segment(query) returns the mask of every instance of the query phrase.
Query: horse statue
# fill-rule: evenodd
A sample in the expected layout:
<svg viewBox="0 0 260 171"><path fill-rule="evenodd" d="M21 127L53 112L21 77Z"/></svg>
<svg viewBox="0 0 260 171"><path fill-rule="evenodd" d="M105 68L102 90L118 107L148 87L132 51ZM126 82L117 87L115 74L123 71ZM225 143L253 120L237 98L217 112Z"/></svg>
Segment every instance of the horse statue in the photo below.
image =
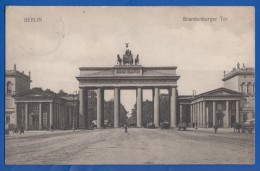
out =
<svg viewBox="0 0 260 171"><path fill-rule="evenodd" d="M137 54L137 57L135 59L135 65L138 65L139 63L139 54Z"/></svg>
<svg viewBox="0 0 260 171"><path fill-rule="evenodd" d="M133 56L131 52L131 50L130 52L128 48L123 56L123 65L133 65Z"/></svg>
<svg viewBox="0 0 260 171"><path fill-rule="evenodd" d="M119 53L117 56L117 64L122 65L122 58L121 60Z"/></svg>

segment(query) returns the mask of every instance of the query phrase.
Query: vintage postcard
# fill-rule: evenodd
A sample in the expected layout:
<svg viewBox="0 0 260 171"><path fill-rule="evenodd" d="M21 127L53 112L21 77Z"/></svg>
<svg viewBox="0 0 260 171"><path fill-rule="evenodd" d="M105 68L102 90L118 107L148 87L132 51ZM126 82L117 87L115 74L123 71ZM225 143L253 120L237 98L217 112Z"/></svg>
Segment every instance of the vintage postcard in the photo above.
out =
<svg viewBox="0 0 260 171"><path fill-rule="evenodd" d="M6 60L5 73L5 164L10 165L38 164L92 165L127 165L168 164L172 165L187 164L255 164L255 7L245 6L116 6L6 6L5 15Z"/></svg>

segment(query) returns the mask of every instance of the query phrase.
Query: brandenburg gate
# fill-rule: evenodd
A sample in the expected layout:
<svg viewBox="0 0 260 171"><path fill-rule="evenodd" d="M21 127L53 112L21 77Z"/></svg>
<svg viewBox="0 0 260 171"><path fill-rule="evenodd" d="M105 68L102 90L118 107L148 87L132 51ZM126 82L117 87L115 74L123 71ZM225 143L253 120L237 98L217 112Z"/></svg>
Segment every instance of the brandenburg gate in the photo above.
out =
<svg viewBox="0 0 260 171"><path fill-rule="evenodd" d="M120 55L117 55L117 64L113 67L83 67L79 68L80 72L80 76L76 77L79 82L79 99L80 103L79 112L79 128L87 128L88 124L88 113L87 115L88 107L88 90L93 89L97 89L97 128L102 128L104 123L103 114L104 106L103 108L104 100L104 90L110 89L114 90L114 128L120 127L119 119L120 95L120 90L125 89L136 89L137 121L137 127L142 127L142 99L143 89L153 89L154 117L154 123L156 127L159 127L159 89L168 89L170 98L170 123L171 127L176 127L176 96L177 80L181 77L177 75L176 72L177 67L174 66L170 67L144 67L141 65L139 65L139 55L136 56L135 61L133 58L133 54L128 48L128 43L126 49L124 56L123 54L123 59L121 59Z"/></svg>

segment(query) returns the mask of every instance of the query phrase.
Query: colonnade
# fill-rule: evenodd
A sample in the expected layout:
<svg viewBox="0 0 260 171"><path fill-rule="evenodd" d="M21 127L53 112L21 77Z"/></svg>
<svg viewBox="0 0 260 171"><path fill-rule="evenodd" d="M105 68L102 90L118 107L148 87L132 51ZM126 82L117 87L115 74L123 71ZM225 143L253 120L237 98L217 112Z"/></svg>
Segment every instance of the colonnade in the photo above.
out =
<svg viewBox="0 0 260 171"><path fill-rule="evenodd" d="M79 93L79 99L80 103L79 112L79 124L80 128L86 128L88 119L87 109L88 105L88 88L80 88ZM97 90L97 128L102 128L104 120L104 105L104 92L105 88L103 87L98 87ZM170 99L170 123L171 127L176 127L176 87L166 87L169 91ZM116 128L120 126L119 123L120 109L119 111L120 103L120 90L123 89L119 87L115 87L114 90L114 127ZM143 87L136 87L136 92L137 114L137 127L142 127L142 108ZM160 87L155 87L151 89L153 90L153 91L154 113L154 123L156 127L160 126L159 120L160 122L159 115L159 95ZM163 89L165 89L164 86Z"/></svg>
<svg viewBox="0 0 260 171"><path fill-rule="evenodd" d="M191 104L190 112L191 114L191 122L193 123L197 123L197 126L200 127L209 127L209 122L211 122L209 119L209 107L206 105L210 103L212 104L212 124L213 126L216 122L217 124L216 117L216 102L218 101L199 101L201 102L196 102ZM231 120L230 107L230 102L231 101L227 100L225 102L225 109L223 119L223 126L226 127L230 127ZM235 118L236 123L239 123L239 102L237 99L235 102L235 113L236 117Z"/></svg>
<svg viewBox="0 0 260 171"><path fill-rule="evenodd" d="M27 130L29 129L29 115L28 108L29 102L25 102L24 105L25 105L24 108L24 129ZM41 126L43 125L42 120L43 116L42 118L42 102L38 102L38 109L39 107L38 113L38 117L39 117L38 121L39 121L38 125L38 129L40 130L44 127ZM49 108L49 126L53 125L53 102L50 102L49 105L50 105ZM17 103L15 104L16 106L16 112L15 123L13 124L17 125L18 121L17 122L18 116L18 112L17 114L18 110Z"/></svg>

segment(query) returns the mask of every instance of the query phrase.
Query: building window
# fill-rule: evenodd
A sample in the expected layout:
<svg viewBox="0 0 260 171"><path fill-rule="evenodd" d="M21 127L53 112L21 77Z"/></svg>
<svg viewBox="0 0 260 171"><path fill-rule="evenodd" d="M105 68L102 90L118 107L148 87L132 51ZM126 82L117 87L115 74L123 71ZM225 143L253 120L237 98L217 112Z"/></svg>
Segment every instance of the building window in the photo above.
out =
<svg viewBox="0 0 260 171"><path fill-rule="evenodd" d="M6 124L9 124L10 122L10 116L8 116L10 115L6 116Z"/></svg>
<svg viewBox="0 0 260 171"><path fill-rule="evenodd" d="M246 94L247 88L246 84L245 83L244 81L241 85L241 93Z"/></svg>
<svg viewBox="0 0 260 171"><path fill-rule="evenodd" d="M11 94L12 92L12 84L13 83L9 82L7 84L7 94Z"/></svg>
<svg viewBox="0 0 260 171"><path fill-rule="evenodd" d="M253 94L253 86L251 82L250 81L247 85L247 91L249 95Z"/></svg>
<svg viewBox="0 0 260 171"><path fill-rule="evenodd" d="M217 104L217 108L218 110L222 110L222 104Z"/></svg>
<svg viewBox="0 0 260 171"><path fill-rule="evenodd" d="M247 113L243 113L243 120L244 122L248 120L248 118Z"/></svg>
<svg viewBox="0 0 260 171"><path fill-rule="evenodd" d="M248 106L248 102L246 98L243 98L243 107L247 107Z"/></svg>

